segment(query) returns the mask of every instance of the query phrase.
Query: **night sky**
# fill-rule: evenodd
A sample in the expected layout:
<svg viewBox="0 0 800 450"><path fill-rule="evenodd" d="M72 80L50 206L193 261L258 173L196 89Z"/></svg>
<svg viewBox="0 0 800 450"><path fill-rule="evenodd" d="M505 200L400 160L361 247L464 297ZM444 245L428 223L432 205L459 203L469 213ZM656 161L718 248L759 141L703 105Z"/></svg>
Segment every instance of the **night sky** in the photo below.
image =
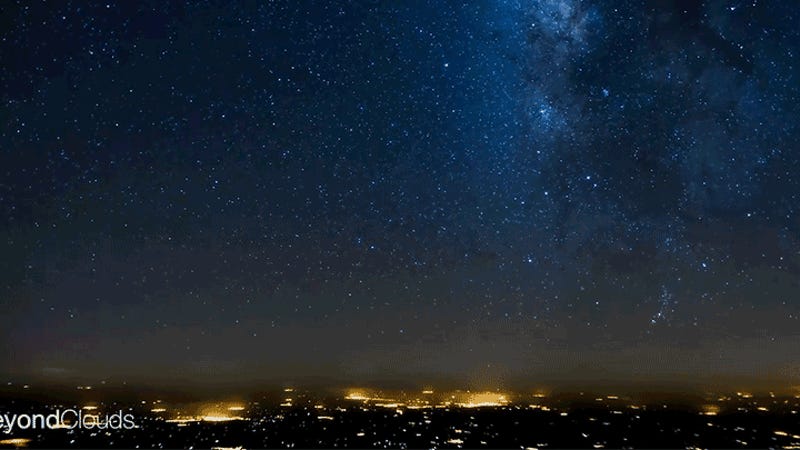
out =
<svg viewBox="0 0 800 450"><path fill-rule="evenodd" d="M495 0L466 2L70 2L0 4L0 120L0 374L5 382L81 380L155 384L236 382L245 387L269 382L436 382L485 387L566 382L699 380L712 383L800 382L800 202L800 6L791 1Z"/></svg>

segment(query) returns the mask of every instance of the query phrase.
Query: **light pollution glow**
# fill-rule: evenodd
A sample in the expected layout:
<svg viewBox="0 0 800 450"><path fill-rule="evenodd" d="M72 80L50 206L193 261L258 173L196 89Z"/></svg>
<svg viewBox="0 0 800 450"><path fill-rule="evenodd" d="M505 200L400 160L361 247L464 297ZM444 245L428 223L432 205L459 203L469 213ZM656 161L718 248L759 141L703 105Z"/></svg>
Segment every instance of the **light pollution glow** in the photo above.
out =
<svg viewBox="0 0 800 450"><path fill-rule="evenodd" d="M16 447L16 448L25 447L31 442L31 439L25 438L11 438L7 439L0 440L0 445L6 445Z"/></svg>
<svg viewBox="0 0 800 450"><path fill-rule="evenodd" d="M203 421L206 422L223 422L241 420L248 420L243 415L235 414L245 410L245 407L237 403L234 404L207 403L183 409L191 411L188 413L180 409L176 409L173 413L174 417L166 420L167 422L172 423L184 424ZM152 408L150 412L162 413L167 412L167 408L164 407Z"/></svg>
<svg viewBox="0 0 800 450"><path fill-rule="evenodd" d="M502 391L436 391L428 387L415 392L388 392L365 388L347 388L340 398L363 409L376 408L392 409L400 413L405 409L522 407L544 411L556 411L563 415L569 415L563 405L549 404L547 400L549 394L542 390L536 390L528 394L517 393L513 395ZM241 420L249 420L247 411L250 407L240 401L210 402L178 407L170 407L158 401L152 402L150 412L158 414L168 422L184 425L193 422L223 422ZM770 393L771 398L762 403L752 393L740 391L731 395L707 394L705 402L697 406L700 415L715 416L733 408L764 412L772 411L775 403L775 393ZM342 410L340 406L328 406L302 393L296 394L293 388L285 388L281 400L280 407L310 407L316 410L319 420L333 420L333 416L326 412L332 409ZM637 404L629 398L613 394L590 397L613 408L612 414L621 414L625 408L638 410L647 408L646 404ZM89 403L83 409L92 410L99 407ZM534 400L530 404L525 399ZM798 413L792 409L792 415Z"/></svg>
<svg viewBox="0 0 800 450"><path fill-rule="evenodd" d="M355 388L347 390L344 399L354 401L368 403L378 407L395 408L404 407L413 408L436 407L448 407L452 406L464 408L505 406L510 403L509 394L501 392L484 391L480 392L462 391L457 391L436 396L433 390L427 389L422 391L423 398L416 397L403 399L389 398L381 394L364 389Z"/></svg>

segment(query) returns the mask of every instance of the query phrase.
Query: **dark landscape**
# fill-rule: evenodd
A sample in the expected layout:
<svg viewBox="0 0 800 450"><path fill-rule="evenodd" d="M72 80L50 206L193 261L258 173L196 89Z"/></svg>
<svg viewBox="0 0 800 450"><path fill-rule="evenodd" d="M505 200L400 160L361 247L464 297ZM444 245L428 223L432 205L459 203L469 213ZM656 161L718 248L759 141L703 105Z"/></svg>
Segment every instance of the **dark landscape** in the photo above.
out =
<svg viewBox="0 0 800 450"><path fill-rule="evenodd" d="M124 411L135 416L136 427L128 430L78 429L26 430L3 436L0 445L42 448L182 448L241 447L250 448L584 448L800 448L800 395L738 392L689 396L663 393L638 394L634 397L609 394L571 393L516 393L456 391L441 393L431 390L389 393L359 389L344 390L339 397L287 388L238 401L172 402L161 399L119 402L91 400L49 403L30 395L25 400L5 398L0 404L7 411L35 413L72 408L103 417L106 412ZM103 396L95 393L82 395L86 399Z"/></svg>

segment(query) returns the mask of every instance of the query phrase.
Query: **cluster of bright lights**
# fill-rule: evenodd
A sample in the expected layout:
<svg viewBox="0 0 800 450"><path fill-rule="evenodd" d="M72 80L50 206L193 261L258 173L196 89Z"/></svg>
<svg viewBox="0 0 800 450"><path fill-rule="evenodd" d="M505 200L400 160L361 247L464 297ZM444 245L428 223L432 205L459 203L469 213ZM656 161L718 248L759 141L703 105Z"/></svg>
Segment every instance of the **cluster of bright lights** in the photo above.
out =
<svg viewBox="0 0 800 450"><path fill-rule="evenodd" d="M165 407L160 405L149 410L154 413L165 414L173 416L165 421L169 423L175 423L181 425L198 422L224 422L240 420L247 420L240 413L246 409L243 405L237 404L202 404L202 405L191 407L188 412L177 409L170 411Z"/></svg>
<svg viewBox="0 0 800 450"><path fill-rule="evenodd" d="M406 408L411 409L455 407L466 408L507 406L510 402L509 395L505 393L488 391L482 392L458 391L437 396L433 389L424 389L421 396L413 397L406 396L404 399L388 398L379 394L362 389L349 389L343 397L347 400L368 403L373 406L394 409ZM544 394L537 394L537 397L544 397Z"/></svg>
<svg viewBox="0 0 800 450"><path fill-rule="evenodd" d="M359 401L369 401L373 399L364 391L360 390L350 390L344 398L348 400Z"/></svg>
<svg viewBox="0 0 800 450"><path fill-rule="evenodd" d="M508 396L505 394L493 392L468 393L470 392L454 396L461 398L455 402L455 406L466 408L506 406L509 402Z"/></svg>
<svg viewBox="0 0 800 450"><path fill-rule="evenodd" d="M8 439L4 439L0 440L0 445L6 446L17 447L15 448L26 447L32 440L28 438L10 438Z"/></svg>

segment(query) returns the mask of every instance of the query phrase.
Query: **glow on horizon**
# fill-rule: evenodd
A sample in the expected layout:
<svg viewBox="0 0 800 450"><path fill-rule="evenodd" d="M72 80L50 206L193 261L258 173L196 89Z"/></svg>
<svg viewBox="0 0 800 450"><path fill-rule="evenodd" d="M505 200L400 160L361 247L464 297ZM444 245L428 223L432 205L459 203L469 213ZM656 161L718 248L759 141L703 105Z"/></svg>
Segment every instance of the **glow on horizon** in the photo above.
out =
<svg viewBox="0 0 800 450"><path fill-rule="evenodd" d="M17 447L26 447L32 440L28 438L9 438L7 439L0 440L0 445L7 445Z"/></svg>
<svg viewBox="0 0 800 450"><path fill-rule="evenodd" d="M456 406L468 408L505 406L509 404L509 400L507 395L502 393L492 392L467 393L458 395L459 399L455 402Z"/></svg>
<svg viewBox="0 0 800 450"><path fill-rule="evenodd" d="M165 422L182 425L199 422L222 422L242 420L248 420L238 413L246 409L241 403L225 402L227 403L205 403L188 407L188 411L175 410L171 417ZM160 413L168 411L165 407L161 406L151 409L151 412Z"/></svg>
<svg viewBox="0 0 800 450"><path fill-rule="evenodd" d="M481 392L459 391L442 394L439 400L435 400L430 397L434 395L433 389L426 389L422 391L424 398L404 397L400 399L392 398L386 398L379 393L371 392L365 389L353 388L346 391L344 399L366 403L370 402L375 406L395 409L403 407L413 409L437 407L461 407L465 408L505 406L510 403L509 395L501 392L485 391Z"/></svg>
<svg viewBox="0 0 800 450"><path fill-rule="evenodd" d="M346 394L345 399L359 401L365 401L370 399L370 398L364 391L356 390L351 390Z"/></svg>
<svg viewBox="0 0 800 450"><path fill-rule="evenodd" d="M244 418L239 416L215 415L207 415L200 418L204 421L209 422L224 422L238 420L244 420Z"/></svg>
<svg viewBox="0 0 800 450"><path fill-rule="evenodd" d="M243 417L239 416L232 416L220 414L209 414L207 415L198 416L180 417L166 420L166 422L171 423L183 424L199 422L226 422L230 421L247 420Z"/></svg>

